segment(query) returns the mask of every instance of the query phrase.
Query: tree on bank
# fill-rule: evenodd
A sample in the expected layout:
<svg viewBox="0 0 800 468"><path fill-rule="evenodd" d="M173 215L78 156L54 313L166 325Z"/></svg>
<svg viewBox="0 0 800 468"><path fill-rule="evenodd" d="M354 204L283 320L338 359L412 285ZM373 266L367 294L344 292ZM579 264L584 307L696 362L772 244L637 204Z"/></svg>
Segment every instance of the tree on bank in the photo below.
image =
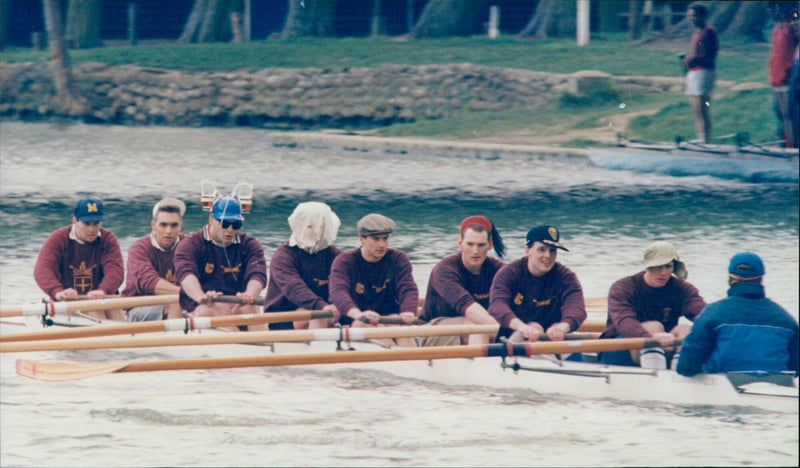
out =
<svg viewBox="0 0 800 468"><path fill-rule="evenodd" d="M195 0L191 12L177 41L181 43L200 43L229 41L236 36L235 32L240 29L243 7L242 0Z"/></svg>
<svg viewBox="0 0 800 468"><path fill-rule="evenodd" d="M333 25L335 0L289 0L289 8L281 35L283 39L298 37L326 37L333 36L334 30Z"/></svg>
<svg viewBox="0 0 800 468"><path fill-rule="evenodd" d="M88 106L86 100L79 97L74 88L74 83L65 44L62 22L63 0L43 0L43 12L51 58L50 66L52 71L57 103L65 109L69 115L78 115L84 112Z"/></svg>
<svg viewBox="0 0 800 468"><path fill-rule="evenodd" d="M577 6L575 1L548 0L541 0L536 7L530 21L517 36L537 39L574 37L576 33L577 21L576 23Z"/></svg>
<svg viewBox="0 0 800 468"><path fill-rule="evenodd" d="M480 29L480 25L485 19L490 0L474 0L470 1L456 0L430 0L426 5L419 19L408 35L414 38L433 38L470 35Z"/></svg>
<svg viewBox="0 0 800 468"><path fill-rule="evenodd" d="M68 0L66 35L70 48L82 49L100 47L104 45L101 39L100 29L102 0Z"/></svg>
<svg viewBox="0 0 800 468"><path fill-rule="evenodd" d="M708 23L714 26L720 36L730 38L739 38L747 40L760 42L765 40L764 30L769 18L768 2L756 1L729 1L724 2L710 2L706 3L709 9ZM642 40L646 43L668 40L679 38L688 37L692 34L693 26L685 17L679 22L666 28L661 32Z"/></svg>

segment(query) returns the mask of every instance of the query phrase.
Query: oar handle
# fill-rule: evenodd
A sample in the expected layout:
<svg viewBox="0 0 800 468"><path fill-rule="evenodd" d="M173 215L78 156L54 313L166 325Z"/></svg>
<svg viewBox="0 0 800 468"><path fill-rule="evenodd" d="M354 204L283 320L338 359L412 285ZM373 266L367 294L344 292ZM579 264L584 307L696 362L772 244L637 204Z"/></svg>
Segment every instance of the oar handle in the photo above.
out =
<svg viewBox="0 0 800 468"><path fill-rule="evenodd" d="M211 299L210 302L226 303L239 304L246 304L240 297L229 295L224 295ZM261 297L255 297L251 303L251 304L264 306L265 298Z"/></svg>
<svg viewBox="0 0 800 468"><path fill-rule="evenodd" d="M377 324L405 325L409 325L399 316L394 315L392 316L381 316L378 320ZM411 325L419 325L424 324L427 322L417 319ZM358 319L358 321L371 324L372 322L363 317Z"/></svg>

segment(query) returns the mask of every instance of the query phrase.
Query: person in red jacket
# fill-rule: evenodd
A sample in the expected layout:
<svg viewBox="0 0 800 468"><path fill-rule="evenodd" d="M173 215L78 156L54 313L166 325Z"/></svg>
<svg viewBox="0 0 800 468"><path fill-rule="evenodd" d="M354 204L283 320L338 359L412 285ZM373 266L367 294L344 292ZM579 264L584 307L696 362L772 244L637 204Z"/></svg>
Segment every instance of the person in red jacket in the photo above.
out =
<svg viewBox="0 0 800 468"><path fill-rule="evenodd" d="M124 279L124 265L120 247L116 236L110 231L102 227L106 219L101 201L95 198L85 198L76 203L73 210L72 224L58 229L47 238L38 256L34 269L34 278L41 289L53 299L58 301L75 299L84 294L89 299L101 299L108 295L116 294ZM115 310L82 312L86 315L101 319L125 320L125 314L120 308Z"/></svg>
<svg viewBox="0 0 800 468"><path fill-rule="evenodd" d="M770 9L775 23L771 43L771 51L768 64L769 81L773 89L780 131L778 132L783 138L785 147L790 148L798 146L798 142L794 140L793 123L790 110L790 78L796 49L799 41L797 25L791 21L797 16L797 2L770 2Z"/></svg>

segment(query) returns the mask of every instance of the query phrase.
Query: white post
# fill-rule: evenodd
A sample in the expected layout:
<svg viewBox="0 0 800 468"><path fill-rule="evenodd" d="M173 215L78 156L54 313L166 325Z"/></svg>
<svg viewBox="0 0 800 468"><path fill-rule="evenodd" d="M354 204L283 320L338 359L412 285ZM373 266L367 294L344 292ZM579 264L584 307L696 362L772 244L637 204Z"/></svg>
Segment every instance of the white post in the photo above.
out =
<svg viewBox="0 0 800 468"><path fill-rule="evenodd" d="M494 5L490 7L489 16L488 37L493 39L498 37L499 33L499 7Z"/></svg>
<svg viewBox="0 0 800 468"><path fill-rule="evenodd" d="M251 39L251 0L245 0L244 3L243 20L244 32L244 36L243 38L245 42L249 42Z"/></svg>
<svg viewBox="0 0 800 468"><path fill-rule="evenodd" d="M578 46L584 46L589 43L590 31L590 0L577 0L577 31L576 33Z"/></svg>

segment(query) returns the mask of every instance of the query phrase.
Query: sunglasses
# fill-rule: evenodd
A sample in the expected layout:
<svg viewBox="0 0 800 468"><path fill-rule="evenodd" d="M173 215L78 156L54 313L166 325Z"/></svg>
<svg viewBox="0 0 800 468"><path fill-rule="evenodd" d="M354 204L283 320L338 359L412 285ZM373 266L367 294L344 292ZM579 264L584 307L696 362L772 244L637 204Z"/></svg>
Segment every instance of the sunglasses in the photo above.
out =
<svg viewBox="0 0 800 468"><path fill-rule="evenodd" d="M226 220L219 220L223 229L227 229L231 227L235 230L237 230L241 228L243 224L243 222L239 220L232 221Z"/></svg>

